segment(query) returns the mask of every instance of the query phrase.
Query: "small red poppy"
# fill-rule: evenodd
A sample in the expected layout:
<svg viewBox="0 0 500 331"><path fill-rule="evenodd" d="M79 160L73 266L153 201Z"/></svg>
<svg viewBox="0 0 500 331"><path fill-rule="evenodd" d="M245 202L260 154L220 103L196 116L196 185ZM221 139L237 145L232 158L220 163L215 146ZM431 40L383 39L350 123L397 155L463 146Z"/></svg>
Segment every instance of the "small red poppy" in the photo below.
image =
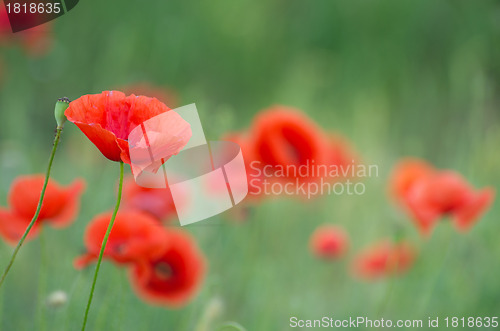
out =
<svg viewBox="0 0 500 331"><path fill-rule="evenodd" d="M154 98L133 95L127 96L123 93L118 91L105 91L100 94L85 95L71 102L65 113L68 120L76 124L80 129L99 150L107 158L113 161L122 161L130 164L128 137L132 130L147 120L170 110L166 105ZM189 124L180 118L176 123L178 135L171 142L176 154L184 147L191 136L191 132Z"/></svg>
<svg viewBox="0 0 500 331"><path fill-rule="evenodd" d="M164 230L153 217L138 211L127 210L118 212L105 249L103 256L119 264L123 264L133 262L138 260L156 257L164 251L168 243L163 234ZM75 268L80 269L97 260L101 247L102 242L110 220L112 216L112 212L107 212L96 216L88 225L85 233L84 240L87 253L77 258L74 262Z"/></svg>
<svg viewBox="0 0 500 331"><path fill-rule="evenodd" d="M416 251L410 243L405 241L394 243L388 240L383 240L359 252L353 260L351 267L352 272L355 277L366 280L373 280L397 274L401 274L407 272L414 263L417 254Z"/></svg>
<svg viewBox="0 0 500 331"><path fill-rule="evenodd" d="M453 222L458 229L464 231L469 229L481 216L490 206L494 199L495 194L493 188L487 188L477 191L470 187L468 183L457 173L450 171L441 171L416 182L409 191L407 197L406 201L408 208L422 233L428 236L440 218L448 215L452 217Z"/></svg>
<svg viewBox="0 0 500 331"><path fill-rule="evenodd" d="M399 202L404 202L406 199L409 191L416 181L434 173L436 171L433 166L422 160L414 158L406 158L397 163L392 172L389 181L389 191L392 197Z"/></svg>
<svg viewBox="0 0 500 331"><path fill-rule="evenodd" d="M317 257L327 259L336 259L344 256L349 246L348 237L345 231L338 226L327 224L319 227L315 230L310 239L310 251Z"/></svg>
<svg viewBox="0 0 500 331"><path fill-rule="evenodd" d="M390 192L399 204L410 213L416 225L423 235L429 235L440 219L446 216L451 216L456 227L462 231L468 230L492 204L495 194L493 188L487 188L480 190L473 189L460 174L447 170L437 170L424 161L416 159L406 159L396 165L389 182Z"/></svg>
<svg viewBox="0 0 500 331"><path fill-rule="evenodd" d="M0 234L8 243L15 244L20 239L34 215L36 211L44 181L44 175L29 175L27 176L21 176L15 179L11 186L8 197L10 209L0 208ZM79 208L79 199L85 185L83 180L79 179L67 187L63 187L52 180L48 182L43 203L39 215L38 219L27 238L32 238L36 235L38 228L41 224L47 223L56 228L60 228L68 226L75 218Z"/></svg>
<svg viewBox="0 0 500 331"><path fill-rule="evenodd" d="M133 264L130 270L130 280L133 287L140 297L153 304L161 305L171 307L180 307L186 304L196 293L204 277L205 271L205 260L192 238L186 232L175 230L165 232L169 245L162 255L149 261L143 260Z"/></svg>

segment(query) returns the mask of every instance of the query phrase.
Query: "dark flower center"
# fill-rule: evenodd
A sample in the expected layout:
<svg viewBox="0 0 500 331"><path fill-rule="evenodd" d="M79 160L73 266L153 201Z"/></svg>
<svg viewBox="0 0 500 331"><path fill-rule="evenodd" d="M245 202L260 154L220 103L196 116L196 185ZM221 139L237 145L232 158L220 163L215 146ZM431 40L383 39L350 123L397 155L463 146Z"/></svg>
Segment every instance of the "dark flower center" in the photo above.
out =
<svg viewBox="0 0 500 331"><path fill-rule="evenodd" d="M165 280L171 278L169 277L173 276L173 270L170 265L164 262L161 262L155 265L155 274L156 274L158 278Z"/></svg>

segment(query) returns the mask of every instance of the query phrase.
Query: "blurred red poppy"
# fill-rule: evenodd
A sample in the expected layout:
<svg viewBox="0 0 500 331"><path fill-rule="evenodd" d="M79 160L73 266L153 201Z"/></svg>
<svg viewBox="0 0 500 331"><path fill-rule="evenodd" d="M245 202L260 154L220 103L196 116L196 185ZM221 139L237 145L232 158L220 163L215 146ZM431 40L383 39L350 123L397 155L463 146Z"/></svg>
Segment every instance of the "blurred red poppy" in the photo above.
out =
<svg viewBox="0 0 500 331"><path fill-rule="evenodd" d="M366 248L357 254L352 263L351 268L353 275L357 278L368 280L373 280L397 274L401 274L409 270L414 263L417 255L416 251L411 244L405 241L394 243L388 240L384 240Z"/></svg>
<svg viewBox="0 0 500 331"><path fill-rule="evenodd" d="M349 244L348 236L344 230L338 226L327 224L319 227L315 230L310 239L310 251L317 257L327 259L336 259L344 256L348 248Z"/></svg>
<svg viewBox="0 0 500 331"><path fill-rule="evenodd" d="M394 197L411 215L415 223L422 234L429 235L434 227L443 216L451 216L456 228L462 231L468 230L482 215L491 205L494 199L495 193L492 188L477 190L473 189L460 174L448 170L442 171L435 169L425 162L417 159L406 159L396 165L389 182L389 189Z"/></svg>
<svg viewBox="0 0 500 331"><path fill-rule="evenodd" d="M20 239L34 215L36 211L45 178L44 175L19 176L12 184L9 192L8 201L11 209L0 208L0 234L9 244L15 244ZM36 235L38 228L41 224L47 223L56 228L60 228L68 226L75 218L79 208L79 199L85 185L83 180L77 179L72 184L67 187L63 187L52 180L48 182L43 203L39 215L38 219L27 238L32 238Z"/></svg>
<svg viewBox="0 0 500 331"><path fill-rule="evenodd" d="M464 231L469 229L482 215L491 205L494 199L495 193L492 188L487 188L479 190L475 190L457 173L450 171L443 171L424 178L416 182L408 193L407 198L408 209L412 214L417 225L423 234L429 234L441 217L450 215L457 229Z"/></svg>
<svg viewBox="0 0 500 331"><path fill-rule="evenodd" d="M260 165L262 167L269 165L273 167L285 169L290 166L297 169L301 166L307 169L308 176L300 176L294 171L285 171L281 176L288 180L310 181L315 179L313 173L310 169L314 161L315 165L326 164L330 161L328 140L319 127L306 116L297 110L282 106L275 106L261 112L254 120L250 133L250 142L251 154Z"/></svg>
<svg viewBox="0 0 500 331"><path fill-rule="evenodd" d="M138 260L158 257L165 249L168 243L164 235L164 230L153 217L142 212L129 210L118 212L104 252L104 257L109 259L116 263L121 264L133 262ZM110 211L96 216L88 225L84 237L84 241L87 253L77 258L74 262L75 268L80 269L97 260L101 247L102 242L112 214Z"/></svg>
<svg viewBox="0 0 500 331"><path fill-rule="evenodd" d="M416 181L429 175L430 175L436 171L430 164L422 160L414 158L405 158L397 163L392 172L389 181L389 189L391 196L399 202L404 202L406 200L408 193Z"/></svg>
<svg viewBox="0 0 500 331"><path fill-rule="evenodd" d="M166 105L154 98L131 95L127 97L124 93L117 91L105 91L100 94L85 95L71 102L65 113L69 121L75 123L80 129L99 150L107 158L113 161L122 161L130 164L128 137L133 129L149 119L170 110ZM179 117L175 124L178 128L178 135L172 138L171 144L175 155L184 147L191 136L190 125Z"/></svg>
<svg viewBox="0 0 500 331"><path fill-rule="evenodd" d="M131 176L124 181L122 199L123 207L129 209L133 209L145 212L158 219L164 221L168 221L175 217L176 217L176 208L169 188L146 188L138 185Z"/></svg>
<svg viewBox="0 0 500 331"><path fill-rule="evenodd" d="M351 176L353 167L355 167L356 157L347 140L340 135L331 133L327 134L309 118L301 112L295 109L283 106L274 106L263 111L256 116L248 133L240 132L227 134L223 139L238 143L242 149L247 172L248 196L253 197L258 197L269 191L265 186L270 184L279 183L289 185L323 181L337 181Z"/></svg>
<svg viewBox="0 0 500 331"><path fill-rule="evenodd" d="M171 231L164 232L169 244L161 256L150 260L143 260L133 264L130 270L130 280L133 287L140 297L153 304L162 305L170 307L180 307L186 304L196 293L204 277L205 271L205 260L192 238L185 232L177 230Z"/></svg>
<svg viewBox="0 0 500 331"><path fill-rule="evenodd" d="M1 5L0 8L0 44L3 46L15 45L20 44L25 50L27 54L34 56L46 54L52 44L51 23L46 23L14 34L11 29L9 20L5 6Z"/></svg>

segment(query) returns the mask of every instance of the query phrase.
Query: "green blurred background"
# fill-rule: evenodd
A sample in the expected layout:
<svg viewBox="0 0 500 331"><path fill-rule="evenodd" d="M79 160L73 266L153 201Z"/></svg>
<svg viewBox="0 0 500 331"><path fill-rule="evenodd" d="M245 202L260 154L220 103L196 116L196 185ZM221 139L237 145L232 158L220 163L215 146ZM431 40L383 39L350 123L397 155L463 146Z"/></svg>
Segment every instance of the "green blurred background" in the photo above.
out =
<svg viewBox="0 0 500 331"><path fill-rule="evenodd" d="M236 321L249 330L288 330L290 316L302 318L365 316L369 318L422 319L439 316L500 316L500 228L498 203L467 235L457 234L448 222L440 225L430 240L421 240L408 218L394 207L385 194L389 170L400 157L411 155L425 158L439 167L458 170L476 187L500 185L500 2L483 0L419 0L360 1L304 0L127 1L111 2L83 0L70 12L54 22L54 42L47 55L29 56L19 47L0 45L3 68L0 86L0 204L5 206L8 187L17 174L44 173L54 134L53 107L56 99L65 95L71 99L139 82L168 87L176 92L182 105L196 102L207 137L214 140L229 131L245 129L258 111L276 103L300 108L327 130L337 131L347 136L366 163L379 165L379 177L366 180L367 191L363 196L326 196L303 204L292 198L268 199L254 209L246 223L235 224L228 213L186 228L195 235L208 259L209 273L197 298L182 310L170 310L150 306L139 300L129 288L125 270L105 261L102 267L89 320L89 330L195 330L204 313L218 302L224 307L206 330L212 330L225 320ZM44 250L38 238L24 245L0 295L0 330L76 330L80 327L94 269L74 271L71 260L83 251L83 233L87 222L96 214L113 208L119 165L105 159L74 125L67 123L53 169L53 178L67 185L74 177L84 177L88 184L78 221L65 230L44 229ZM347 272L349 257L366 244L398 233L414 241L421 251L414 268L404 277L372 283L354 281ZM313 259L308 250L309 235L321 223L340 223L349 233L352 241L349 256L340 262L326 263ZM60 288L70 294L67 306L56 310L44 306L45 295ZM4 266L13 249L2 242L0 249L0 263ZM47 259L47 270L40 269L41 258Z"/></svg>

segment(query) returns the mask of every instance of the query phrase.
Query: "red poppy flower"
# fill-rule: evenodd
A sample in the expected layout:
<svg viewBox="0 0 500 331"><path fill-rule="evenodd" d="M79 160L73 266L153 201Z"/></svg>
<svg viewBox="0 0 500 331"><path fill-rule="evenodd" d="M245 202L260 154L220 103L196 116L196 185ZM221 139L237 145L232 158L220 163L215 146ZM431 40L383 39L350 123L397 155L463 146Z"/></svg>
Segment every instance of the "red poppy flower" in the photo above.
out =
<svg viewBox="0 0 500 331"><path fill-rule="evenodd" d="M407 271L413 265L416 258L416 250L408 242L404 241L393 243L388 240L384 240L369 247L357 254L352 263L351 269L354 276L361 279L372 280L396 274L401 274Z"/></svg>
<svg viewBox="0 0 500 331"><path fill-rule="evenodd" d="M156 257L164 251L168 243L163 233L163 229L153 217L141 212L128 210L118 212L104 252L104 257L110 259L116 263L121 264L129 263L142 259L146 259ZM95 217L88 225L85 234L84 240L87 253L75 260L74 264L76 268L80 269L97 260L105 233L112 215L112 212L105 212Z"/></svg>
<svg viewBox="0 0 500 331"><path fill-rule="evenodd" d="M389 191L393 198L400 202L404 202L406 199L409 191L416 181L434 173L436 170L429 164L425 161L413 158L407 158L402 160L394 167L389 180Z"/></svg>
<svg viewBox="0 0 500 331"><path fill-rule="evenodd" d="M105 91L100 94L90 95L85 95L70 103L65 113L68 120L76 124L80 129L101 152L107 158L113 161L122 161L130 164L128 137L133 129L147 120L170 110L166 105L154 98L131 95L127 97L124 93L116 91ZM190 125L178 116L174 124L177 132L171 132L172 136L169 144L174 155L184 147L191 136Z"/></svg>
<svg viewBox="0 0 500 331"><path fill-rule="evenodd" d="M341 228L337 226L327 224L317 228L312 235L310 239L310 250L316 257L327 259L334 259L342 257L346 252L348 248L348 237L345 231Z"/></svg>
<svg viewBox="0 0 500 331"><path fill-rule="evenodd" d="M146 188L138 185L131 176L124 181L122 197L123 207L125 208L139 210L147 213L159 220L169 220L176 216L176 208L169 188Z"/></svg>
<svg viewBox="0 0 500 331"><path fill-rule="evenodd" d="M396 165L389 182L389 188L392 195L410 214L422 234L429 235L436 224L445 216L451 216L456 227L460 230L464 231L469 229L491 205L494 199L495 192L491 187L480 190L473 189L458 173L451 171L442 171L435 169L426 162L416 159L406 159Z"/></svg>
<svg viewBox="0 0 500 331"><path fill-rule="evenodd" d="M408 192L406 202L409 210L413 216L416 223L423 234L428 235L437 222L444 216L450 215L456 227L460 230L464 231L469 229L481 216L490 206L494 199L495 194L493 188L488 188L477 191L470 187L460 175L451 171L442 171L418 180L411 188Z"/></svg>
<svg viewBox="0 0 500 331"><path fill-rule="evenodd" d="M30 175L28 176L19 176L12 184L9 193L8 198L10 209L0 208L0 234L8 243L15 244L20 239L34 215L35 214L44 181L44 175ZM39 215L38 219L27 238L32 238L36 235L38 227L43 223L47 223L56 228L61 228L69 225L75 218L79 208L79 198L84 188L84 184L83 180L75 180L72 184L67 187L62 187L51 179L47 185L43 203Z"/></svg>
<svg viewBox="0 0 500 331"><path fill-rule="evenodd" d="M316 179L313 173L310 169L312 165L323 165L328 164L330 160L329 145L327 139L320 128L307 117L298 111L294 109L282 106L275 106L260 113L255 119L252 128L250 132L252 153L263 167L268 165L273 167L285 169L292 166L296 169L300 167L309 169L306 173L310 176L302 176L292 171L285 171L279 176L289 180L309 181Z"/></svg>
<svg viewBox="0 0 500 331"><path fill-rule="evenodd" d="M134 264L130 270L130 280L133 287L140 297L151 303L171 307L179 307L185 305L196 293L204 277L205 269L205 261L194 241L186 232L176 231L168 231L166 234L169 244L167 248L162 255L157 258L146 261L140 261Z"/></svg>

